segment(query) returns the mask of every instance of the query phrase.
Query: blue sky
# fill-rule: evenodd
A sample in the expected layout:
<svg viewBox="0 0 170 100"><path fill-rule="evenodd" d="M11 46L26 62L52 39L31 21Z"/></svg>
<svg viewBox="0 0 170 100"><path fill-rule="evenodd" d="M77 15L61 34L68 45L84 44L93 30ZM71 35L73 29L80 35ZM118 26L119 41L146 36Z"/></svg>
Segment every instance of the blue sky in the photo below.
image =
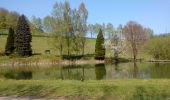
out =
<svg viewBox="0 0 170 100"><path fill-rule="evenodd" d="M170 32L170 0L66 0L69 1L72 8L77 8L81 2L84 2L89 13L88 19L88 23L106 23L110 22L111 23L116 27L120 24L125 24L129 21L132 20L137 22L145 26L145 27L149 27L154 30L155 34L163 33L166 32ZM55 3L56 2L65 1L63 0L0 0L0 7L6 8L7 9L11 11L16 11L20 13L21 14L25 14L29 19L34 15L41 18L51 14L52 8Z"/></svg>

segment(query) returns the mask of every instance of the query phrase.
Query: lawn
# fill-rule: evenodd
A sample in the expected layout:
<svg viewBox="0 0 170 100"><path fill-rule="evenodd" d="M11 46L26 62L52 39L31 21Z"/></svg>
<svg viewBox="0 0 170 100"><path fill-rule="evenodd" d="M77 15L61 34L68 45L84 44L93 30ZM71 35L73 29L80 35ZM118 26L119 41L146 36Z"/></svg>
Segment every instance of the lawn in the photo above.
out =
<svg viewBox="0 0 170 100"><path fill-rule="evenodd" d="M0 82L0 96L15 96L29 97L27 96L36 97L54 98L61 97L68 98L75 99L73 98L86 99L97 99L102 100L106 99L119 100L163 100L167 99L168 100L170 97L170 80L166 79L159 79L161 80L153 79L140 79L114 80L108 81L110 80L100 81L95 81L95 80L80 82L82 81L66 80L5 80L1 79Z"/></svg>
<svg viewBox="0 0 170 100"><path fill-rule="evenodd" d="M44 50L45 51L46 50L50 50L51 52L51 54L55 55L59 55L59 51L58 49L54 47L54 38L52 37L41 37L33 36L32 41L32 47L33 53L41 54L45 54ZM86 41L85 54L94 54L95 44L95 39L86 38L88 39ZM4 51L7 37L7 35L1 35L0 38L0 51ZM65 45L64 47L66 47Z"/></svg>

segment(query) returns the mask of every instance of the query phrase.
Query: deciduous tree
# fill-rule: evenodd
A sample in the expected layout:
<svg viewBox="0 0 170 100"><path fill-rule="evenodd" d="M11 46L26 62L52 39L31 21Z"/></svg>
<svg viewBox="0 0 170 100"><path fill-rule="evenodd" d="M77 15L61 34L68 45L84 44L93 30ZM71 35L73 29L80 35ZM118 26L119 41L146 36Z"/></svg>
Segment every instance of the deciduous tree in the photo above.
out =
<svg viewBox="0 0 170 100"><path fill-rule="evenodd" d="M81 45L82 51L82 55L84 55L85 44L86 40L87 25L88 12L84 4L85 3L81 3L78 10L79 20L78 28L79 32L80 36L79 34L80 38Z"/></svg>
<svg viewBox="0 0 170 100"><path fill-rule="evenodd" d="M131 51L132 52L134 61L138 60L137 59L138 52L140 49L140 48L147 39L148 41L148 36L146 32L144 30L143 26L133 21L128 22L125 26L124 25L123 32L127 41L130 43Z"/></svg>

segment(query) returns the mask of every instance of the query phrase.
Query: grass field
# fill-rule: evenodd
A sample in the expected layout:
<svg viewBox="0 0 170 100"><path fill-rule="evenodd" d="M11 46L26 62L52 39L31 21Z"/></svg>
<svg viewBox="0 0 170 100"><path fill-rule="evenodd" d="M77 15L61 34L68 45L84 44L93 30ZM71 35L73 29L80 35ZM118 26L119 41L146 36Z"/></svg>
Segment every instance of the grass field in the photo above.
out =
<svg viewBox="0 0 170 100"><path fill-rule="evenodd" d="M162 79L163 80L159 80L153 79L155 80L141 79L122 80L102 81L88 81L80 82L82 81L64 80L65 81L59 80L2 80L1 78L0 83L0 96L18 96L29 97L27 96L36 97L55 98L59 97L70 98L75 99L73 98L86 99L95 99L102 100L106 99L119 100L169 100L170 98L170 80Z"/></svg>
<svg viewBox="0 0 170 100"><path fill-rule="evenodd" d="M33 36L32 41L32 45L33 53L39 53L44 54L45 49L46 50L50 50L51 52L51 54L58 55L59 55L59 53L58 49L54 47L54 38L52 37L37 37ZM90 39L88 38L86 42L85 53L86 54L92 54L94 53L95 45L95 39ZM4 51L7 37L7 35L4 35L0 36L0 51Z"/></svg>

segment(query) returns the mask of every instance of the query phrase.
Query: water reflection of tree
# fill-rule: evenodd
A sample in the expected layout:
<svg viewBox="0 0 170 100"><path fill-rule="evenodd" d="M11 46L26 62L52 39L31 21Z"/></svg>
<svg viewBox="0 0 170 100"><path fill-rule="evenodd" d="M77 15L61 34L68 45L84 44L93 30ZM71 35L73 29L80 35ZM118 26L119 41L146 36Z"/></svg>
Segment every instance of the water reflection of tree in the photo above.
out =
<svg viewBox="0 0 170 100"><path fill-rule="evenodd" d="M118 67L119 67L118 63L115 63L115 71L118 71Z"/></svg>
<svg viewBox="0 0 170 100"><path fill-rule="evenodd" d="M61 66L60 69L60 76L62 80L65 79L69 79L84 80L85 78L85 73L84 66L78 65L70 65L66 66Z"/></svg>
<svg viewBox="0 0 170 100"><path fill-rule="evenodd" d="M168 63L157 63L153 64L150 68L151 79L152 78L170 78L170 65L169 67L170 64Z"/></svg>
<svg viewBox="0 0 170 100"><path fill-rule="evenodd" d="M95 68L96 79L99 80L103 79L106 74L105 64L97 64L96 63Z"/></svg>
<svg viewBox="0 0 170 100"><path fill-rule="evenodd" d="M16 80L23 79L32 79L32 72L30 71L8 71L10 72L6 72L4 75L5 78L12 79L18 79Z"/></svg>
<svg viewBox="0 0 170 100"><path fill-rule="evenodd" d="M138 68L136 61L135 63L134 61L134 69L133 74L133 78L137 78L138 76L138 71L139 73Z"/></svg>

